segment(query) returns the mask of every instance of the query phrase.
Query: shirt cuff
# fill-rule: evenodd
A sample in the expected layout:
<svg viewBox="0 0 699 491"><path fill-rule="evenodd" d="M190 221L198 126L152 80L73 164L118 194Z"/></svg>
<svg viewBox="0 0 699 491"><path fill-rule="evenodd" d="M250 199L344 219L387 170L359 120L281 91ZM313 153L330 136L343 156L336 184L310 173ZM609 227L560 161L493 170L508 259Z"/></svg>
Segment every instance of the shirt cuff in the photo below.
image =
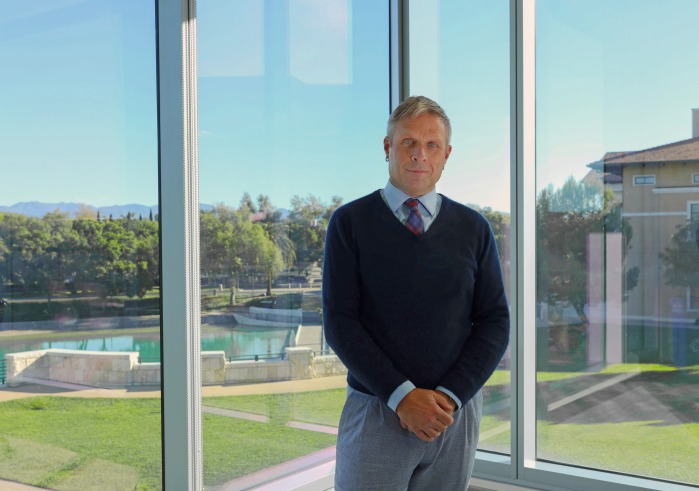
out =
<svg viewBox="0 0 699 491"><path fill-rule="evenodd" d="M399 404L406 395L417 387L414 384L408 380L407 380L395 389L391 395L388 401L388 406L395 412Z"/></svg>
<svg viewBox="0 0 699 491"><path fill-rule="evenodd" d="M462 408L462 404L460 400L454 393L447 389L442 386L437 386L436 390L443 392L446 394L455 402L457 406L457 410Z"/></svg>

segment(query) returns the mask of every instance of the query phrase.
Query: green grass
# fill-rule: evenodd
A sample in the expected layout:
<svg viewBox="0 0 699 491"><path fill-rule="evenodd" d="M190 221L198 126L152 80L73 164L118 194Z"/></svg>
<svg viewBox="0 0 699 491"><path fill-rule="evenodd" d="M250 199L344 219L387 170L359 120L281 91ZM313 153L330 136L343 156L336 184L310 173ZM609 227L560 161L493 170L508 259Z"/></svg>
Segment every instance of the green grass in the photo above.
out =
<svg viewBox="0 0 699 491"><path fill-rule="evenodd" d="M161 469L160 420L160 399L90 399L41 396L0 403L0 437L4 443L5 451L0 454L0 477L17 480L39 486L49 486L54 489L61 489L61 483L67 479L84 482L85 468L96 468L105 469L97 475L132 475L136 485L130 488L142 490L159 489ZM17 479L26 472L28 463L40 464L36 472L31 472L32 477ZM57 462L53 461L56 455L66 455ZM30 459L22 457L28 453L32 454ZM85 487L76 487L72 489L89 489ZM130 473L124 473L126 468L131 469Z"/></svg>
<svg viewBox="0 0 699 491"><path fill-rule="evenodd" d="M280 421L266 424L219 416L204 414L203 419L204 463L204 480L206 485L216 485L267 467L294 459L335 445L336 437L332 435L290 428L282 425Z"/></svg>
<svg viewBox="0 0 699 491"><path fill-rule="evenodd" d="M10 401L0 404L0 478L17 481L58 490L121 489L156 490L161 488L160 399L91 399L43 396ZM220 484L234 478L335 445L335 436L285 427L286 420L280 412L269 424L259 423L208 414L203 415L204 477L206 485ZM319 416L309 416L309 420L321 422L329 419L327 409L322 409ZM309 393L300 399L309 403L308 414L314 411ZM326 395L321 393L316 403L326 400ZM279 395L278 401L284 400L284 395Z"/></svg>
<svg viewBox="0 0 699 491"><path fill-rule="evenodd" d="M161 487L160 399L90 399L42 396L0 403L0 477L58 490L117 489L153 490ZM311 392L241 396L205 397L203 405L265 415L270 423L260 423L204 413L203 417L204 477L206 485L217 485L240 476L335 445L334 435L289 428L285 425L289 420L336 426L345 398L345 388ZM664 403L691 422L683 424L668 424L657 421L634 421L617 423L569 424L539 420L537 430L538 457L558 462L699 484L695 461L699 453L699 425L696 421L697 398L690 389L673 395ZM662 365L630 365L613 366L596 373L540 372L542 388L567 384L588 386L592 374L608 379L618 373L641 373L654 387L679 388L694 383L699 367L679 369ZM483 416L481 434L495 430L481 445L486 449L507 452L510 447L509 416L503 414ZM504 370L494 373L485 391L503 392L509 383L510 371Z"/></svg>
<svg viewBox="0 0 699 491"><path fill-rule="evenodd" d="M683 482L698 485L699 481L697 470L697 456L699 456L699 423L676 425L664 425L660 422L648 421L639 421L608 424L555 424L539 421L537 431L537 453L539 458L582 466Z"/></svg>
<svg viewBox="0 0 699 491"><path fill-rule="evenodd" d="M267 416L273 421L297 421L332 426L338 426L340 414L346 397L346 388L311 392L239 396L207 397L203 398L202 405L252 413Z"/></svg>

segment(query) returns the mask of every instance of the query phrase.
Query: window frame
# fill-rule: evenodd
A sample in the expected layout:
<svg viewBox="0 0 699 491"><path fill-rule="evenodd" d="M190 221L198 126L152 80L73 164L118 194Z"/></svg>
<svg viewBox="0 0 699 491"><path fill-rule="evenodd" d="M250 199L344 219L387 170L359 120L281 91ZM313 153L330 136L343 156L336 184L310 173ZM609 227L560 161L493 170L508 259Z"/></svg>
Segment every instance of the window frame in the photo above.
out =
<svg viewBox="0 0 699 491"><path fill-rule="evenodd" d="M633 182L633 186L656 186L656 174L640 174L638 175L632 175ZM644 182L637 182L639 181L644 181ZM647 180L649 181L645 182Z"/></svg>
<svg viewBox="0 0 699 491"><path fill-rule="evenodd" d="M162 292L162 320L168 328L162 330L163 486L202 489L203 482L199 313L198 186L196 90L196 0L156 0L158 87L158 116L161 230L161 263L164 288ZM603 488L612 491L651 490L686 491L697 490L694 486L544 462L536 461L536 340L536 263L535 209L536 203L535 62L536 0L508 0L510 9L510 112L512 235L512 365L515 370L512 379L511 457L479 450L472 484L489 489L511 491L525 486L551 490L593 490ZM390 70L390 106L395 107L409 91L407 63L409 1L405 0L384 0L389 2ZM320 477L316 476L295 489L327 489L332 480L332 470Z"/></svg>
<svg viewBox="0 0 699 491"><path fill-rule="evenodd" d="M692 200L687 202L687 220L690 221L695 218L699 219L699 200Z"/></svg>
<svg viewBox="0 0 699 491"><path fill-rule="evenodd" d="M687 312L699 312L699 302L697 305L693 305L692 302L692 296L693 298L692 292L693 288L691 286L686 288L686 306Z"/></svg>
<svg viewBox="0 0 699 491"><path fill-rule="evenodd" d="M203 489L202 424L201 401L201 353L199 301L198 182L196 99L196 27L195 0L156 1L158 108L158 152L160 187L159 195L162 293L161 297L162 323L168 329L161 329L162 362L161 366L163 487L181 487L185 482L188 489Z"/></svg>

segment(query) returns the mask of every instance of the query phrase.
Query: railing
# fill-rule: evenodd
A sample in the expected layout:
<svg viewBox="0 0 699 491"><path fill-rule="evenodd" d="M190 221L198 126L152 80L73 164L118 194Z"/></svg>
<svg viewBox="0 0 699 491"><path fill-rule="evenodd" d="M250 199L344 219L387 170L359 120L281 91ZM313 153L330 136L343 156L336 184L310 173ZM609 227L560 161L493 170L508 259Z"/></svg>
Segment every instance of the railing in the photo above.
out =
<svg viewBox="0 0 699 491"><path fill-rule="evenodd" d="M267 354L261 355L257 354L251 355L231 356L226 359L230 362L235 361L255 361L271 359L279 359L283 360L286 359L286 353L282 353L277 355L271 354Z"/></svg>
<svg viewBox="0 0 699 491"><path fill-rule="evenodd" d="M240 361L280 360L285 360L288 356L283 352L279 354L258 354L234 356L227 357L227 362ZM321 349L313 350L313 356L335 355L334 351L328 347ZM161 359L153 357L138 357L138 364L147 363L159 363ZM314 346L320 346L318 343ZM311 345L308 347L312 347L315 345Z"/></svg>
<svg viewBox="0 0 699 491"><path fill-rule="evenodd" d="M0 385L4 385L6 382L6 361L4 357L5 356L1 357L0 358Z"/></svg>

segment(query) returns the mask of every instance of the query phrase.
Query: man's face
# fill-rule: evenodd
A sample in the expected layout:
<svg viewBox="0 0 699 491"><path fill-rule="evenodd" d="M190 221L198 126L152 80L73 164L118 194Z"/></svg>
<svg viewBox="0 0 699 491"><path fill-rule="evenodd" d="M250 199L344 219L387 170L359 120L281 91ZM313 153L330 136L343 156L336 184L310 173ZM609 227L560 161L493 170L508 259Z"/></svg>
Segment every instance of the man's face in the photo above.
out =
<svg viewBox="0 0 699 491"><path fill-rule="evenodd" d="M384 149L389 161L389 170L390 182L395 186L407 194L414 197L423 195L433 190L442 173L443 169L451 151L451 146L446 143L446 129L438 116L428 113L412 118L404 118L396 123L392 143L387 136L384 140Z"/></svg>

